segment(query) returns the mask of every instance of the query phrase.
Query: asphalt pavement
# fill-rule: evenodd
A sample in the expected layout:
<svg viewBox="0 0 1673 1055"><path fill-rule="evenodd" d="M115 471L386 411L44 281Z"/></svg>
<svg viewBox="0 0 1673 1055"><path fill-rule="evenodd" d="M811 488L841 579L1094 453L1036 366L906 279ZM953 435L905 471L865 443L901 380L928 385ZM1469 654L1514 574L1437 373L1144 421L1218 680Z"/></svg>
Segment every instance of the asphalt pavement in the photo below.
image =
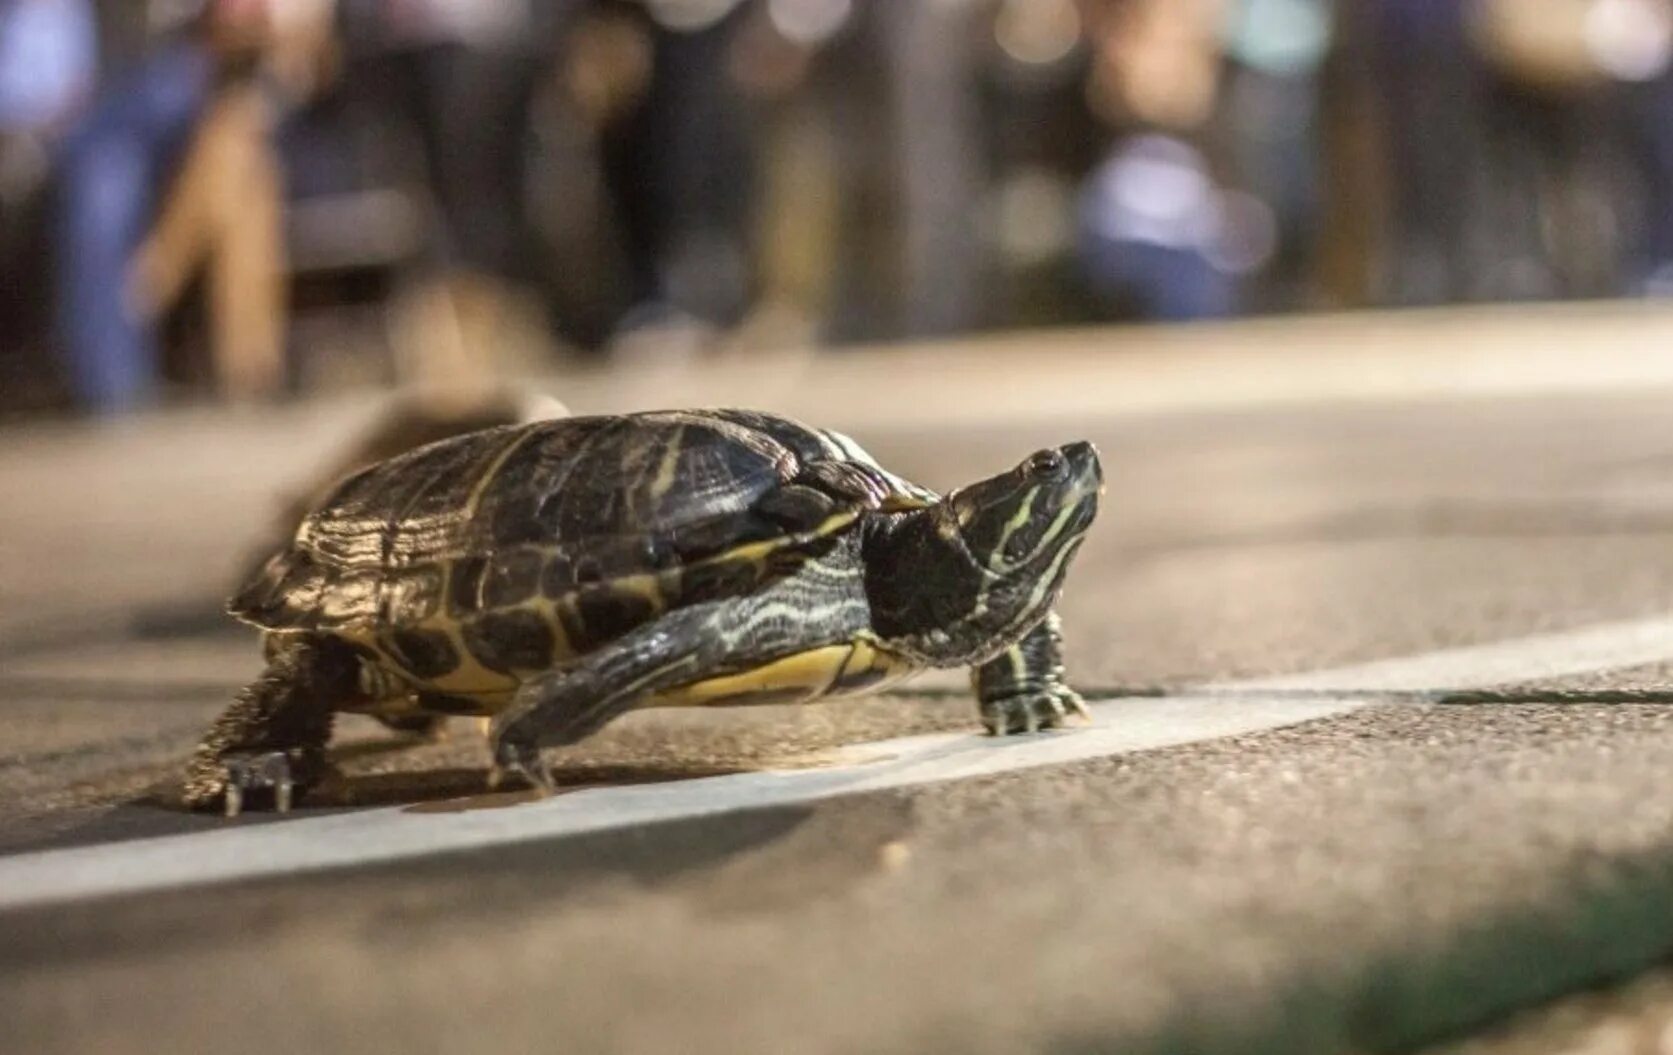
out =
<svg viewBox="0 0 1673 1055"><path fill-rule="evenodd" d="M16 1051L313 1050L1311 1052L1414 1050L1442 1042L1484 1052L1570 1050L1572 1013L1504 1023L1507 1015L1673 958L1673 633L1673 422L1673 314L1590 307L1288 323L1183 331L1095 333L635 374L545 379L576 411L723 401L783 410L851 431L890 467L938 488L992 473L1043 445L1087 437L1102 448L1110 490L1063 601L1071 678L1101 698L1095 726L1003 744L980 739L958 676L932 677L919 693L824 707L638 714L552 759L569 794L545 802L485 793L481 730L456 721L441 742L402 745L368 723L345 722L339 779L290 816L223 820L179 811L171 778L200 728L259 665L256 641L216 616L216 603L282 499L363 420L364 398L240 413L172 412L103 428L18 427L0 446L0 948L0 1023ZM1653 1045L1658 977L1648 974L1612 1009ZM14 896L62 867L64 897Z"/></svg>

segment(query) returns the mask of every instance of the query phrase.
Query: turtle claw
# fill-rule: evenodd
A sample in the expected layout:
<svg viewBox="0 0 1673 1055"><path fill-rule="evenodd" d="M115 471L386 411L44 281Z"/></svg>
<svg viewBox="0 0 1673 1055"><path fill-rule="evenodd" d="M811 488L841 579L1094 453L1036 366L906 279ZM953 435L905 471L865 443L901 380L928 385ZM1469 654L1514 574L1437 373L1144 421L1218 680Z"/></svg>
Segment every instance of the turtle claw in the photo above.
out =
<svg viewBox="0 0 1673 1055"><path fill-rule="evenodd" d="M983 724L990 735L999 736L1021 733L1033 733L1062 726L1070 712L1090 719L1090 714L1082 698L1072 690L1061 686L982 702L981 707Z"/></svg>
<svg viewBox="0 0 1673 1055"><path fill-rule="evenodd" d="M1067 688L1062 688L1059 692L1059 698L1068 711L1090 722L1093 716L1084 699L1079 693Z"/></svg>
<svg viewBox="0 0 1673 1055"><path fill-rule="evenodd" d="M514 774L522 777L544 797L551 797L557 793L558 787L549 769L542 761L537 746L502 740L496 747L494 763L488 775L488 788L495 791L504 783L508 776Z"/></svg>
<svg viewBox="0 0 1673 1055"><path fill-rule="evenodd" d="M296 797L297 782L290 753L282 751L226 754L218 760L218 772L209 792L192 795L193 804L209 805L219 798L226 818L238 817L244 810L251 793L271 791L274 810L281 813L290 812Z"/></svg>

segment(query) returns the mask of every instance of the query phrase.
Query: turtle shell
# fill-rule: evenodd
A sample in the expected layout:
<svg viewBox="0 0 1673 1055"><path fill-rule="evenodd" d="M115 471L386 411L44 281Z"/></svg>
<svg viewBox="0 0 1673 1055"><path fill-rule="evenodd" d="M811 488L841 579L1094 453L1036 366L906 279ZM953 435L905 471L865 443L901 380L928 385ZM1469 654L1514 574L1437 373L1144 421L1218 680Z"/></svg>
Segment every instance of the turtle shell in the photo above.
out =
<svg viewBox="0 0 1673 1055"><path fill-rule="evenodd" d="M584 653L673 607L747 593L826 550L867 511L918 508L938 497L885 471L848 437L751 411L678 411L566 419L491 429L431 444L353 474L302 522L292 543L270 560L229 603L232 614L271 631L331 631L369 644L412 678L470 692ZM831 486L832 479L865 486Z"/></svg>

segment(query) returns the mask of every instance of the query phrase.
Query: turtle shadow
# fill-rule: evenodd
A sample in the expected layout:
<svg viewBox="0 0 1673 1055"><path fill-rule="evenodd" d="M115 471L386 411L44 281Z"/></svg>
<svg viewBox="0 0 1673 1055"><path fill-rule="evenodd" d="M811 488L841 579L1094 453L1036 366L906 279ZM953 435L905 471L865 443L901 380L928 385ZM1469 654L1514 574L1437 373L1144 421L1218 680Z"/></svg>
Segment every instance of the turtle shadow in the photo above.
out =
<svg viewBox="0 0 1673 1055"><path fill-rule="evenodd" d="M416 763L374 772L342 772L342 768L359 769L356 764L399 756L445 742L432 736L396 734L332 745L327 758L336 770L302 796L291 816L306 816L312 810L409 806L428 813L515 805L538 797L534 789L519 777L498 788L489 787L489 769L479 764ZM561 794L587 788L662 783L747 772L748 766L674 761L661 762L617 763L598 761L556 762L550 770ZM185 817L202 817L221 820L213 811L194 810L183 802L178 774L171 771L119 805ZM246 811L239 823L252 823L275 815L259 807Z"/></svg>
<svg viewBox="0 0 1673 1055"><path fill-rule="evenodd" d="M480 767L454 766L336 777L310 792L303 808L364 808L398 806L413 814L436 814L511 807L540 799L541 793L519 779L496 788L490 786L488 770ZM664 764L584 764L554 766L551 771L560 795L596 788L621 787L682 781L745 772L744 767L682 764L677 762Z"/></svg>
<svg viewBox="0 0 1673 1055"><path fill-rule="evenodd" d="M303 797L290 813L280 814L257 806L230 820L215 810L192 809L183 802L178 773L171 767L142 790L98 806L72 821L6 840L3 848L6 854L78 847L272 824L349 811L403 806L411 814L439 814L512 807L540 799L540 794L520 780L497 789L488 788L488 771L481 766L443 766L390 772L330 777ZM561 794L587 789L665 783L748 771L744 767L670 764L582 764L552 767ZM353 751L333 750L333 760L390 753L402 745L381 742L349 745Z"/></svg>

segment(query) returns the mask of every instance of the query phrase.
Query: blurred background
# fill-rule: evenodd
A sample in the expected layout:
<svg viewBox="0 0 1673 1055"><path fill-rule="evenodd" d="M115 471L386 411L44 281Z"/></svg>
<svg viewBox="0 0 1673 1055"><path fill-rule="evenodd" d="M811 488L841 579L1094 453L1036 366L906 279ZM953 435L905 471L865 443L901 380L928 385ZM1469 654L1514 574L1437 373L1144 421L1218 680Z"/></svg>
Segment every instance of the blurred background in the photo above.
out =
<svg viewBox="0 0 1673 1055"><path fill-rule="evenodd" d="M169 402L258 401L382 384L453 394L485 390L493 378L582 363L629 371L647 362L1099 321L1166 322L1365 307L1673 294L1673 0L0 0L0 415L116 414Z"/></svg>

